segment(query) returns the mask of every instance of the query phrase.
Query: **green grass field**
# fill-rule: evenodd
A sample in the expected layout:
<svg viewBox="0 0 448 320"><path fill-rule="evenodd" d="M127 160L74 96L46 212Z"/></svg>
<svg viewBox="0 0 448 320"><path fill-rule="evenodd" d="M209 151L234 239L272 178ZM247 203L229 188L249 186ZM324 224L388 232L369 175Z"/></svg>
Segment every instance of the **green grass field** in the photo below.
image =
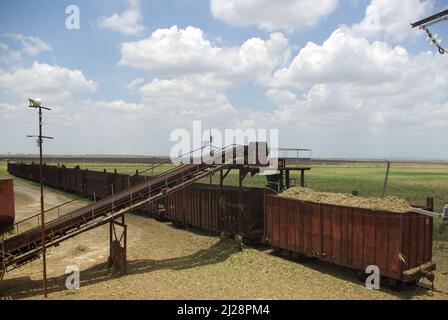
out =
<svg viewBox="0 0 448 320"><path fill-rule="evenodd" d="M405 199L415 205L424 205L427 196L434 197L436 211L441 212L444 206L448 201L448 165L444 165L409 163L392 163L387 191L387 195L393 195ZM350 164L313 165L312 170L306 173L306 186L315 190L320 191L350 193L357 190L361 196L381 196L387 166L383 164ZM116 168L118 173L135 174L136 170L143 171L152 166L146 165L118 163L82 163L80 168L98 171L106 170L112 173ZM448 228L439 221L435 221L434 237L438 240L448 241ZM266 186L266 178L259 175L252 177L248 176L244 182L244 186ZM225 182L228 185L238 185L238 173L235 171L230 173ZM164 165L144 174L150 175L156 175L174 166ZM6 162L0 162L0 176L6 174ZM214 176L213 182L218 183L219 176ZM76 165L69 163L68 168ZM293 175L293 180L299 177ZM208 178L203 182L210 182Z"/></svg>

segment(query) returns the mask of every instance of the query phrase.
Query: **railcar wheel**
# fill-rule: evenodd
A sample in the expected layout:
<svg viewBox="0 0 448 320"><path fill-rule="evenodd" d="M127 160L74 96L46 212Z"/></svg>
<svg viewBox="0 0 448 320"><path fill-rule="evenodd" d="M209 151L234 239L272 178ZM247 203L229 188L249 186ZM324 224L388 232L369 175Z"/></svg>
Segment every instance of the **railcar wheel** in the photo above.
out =
<svg viewBox="0 0 448 320"><path fill-rule="evenodd" d="M401 291L403 288L403 282L399 280L386 277L383 277L381 280L382 285L384 283L385 286L395 291Z"/></svg>

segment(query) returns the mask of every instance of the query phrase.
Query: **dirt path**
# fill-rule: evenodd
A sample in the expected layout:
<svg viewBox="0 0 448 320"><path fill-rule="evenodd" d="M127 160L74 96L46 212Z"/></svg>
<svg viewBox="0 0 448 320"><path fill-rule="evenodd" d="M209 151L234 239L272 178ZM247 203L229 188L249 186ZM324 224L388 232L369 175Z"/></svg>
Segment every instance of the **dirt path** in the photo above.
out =
<svg viewBox="0 0 448 320"><path fill-rule="evenodd" d="M236 242L176 228L169 223L163 223L137 215L127 215L126 220L129 227L128 246L129 273L122 277L111 273L106 264L109 251L108 236L108 226L93 230L61 244L59 247L51 249L48 259L48 271L50 294L50 299L448 299L448 294L413 288L400 292L395 292L388 289L373 291L366 289L355 273L346 269L314 261L299 263L274 256L268 248L248 248L242 251ZM37 261L7 274L0 286L0 296L11 297L15 299L42 299L41 262ZM38 189L36 185L18 182L18 209L23 216L39 207L36 198ZM436 274L436 288L444 292L448 292L448 252L436 252L434 259L438 264L438 270ZM65 270L68 265L77 265L81 271L81 289L77 291L68 291L65 287L66 276ZM48 190L47 195L47 205L55 205L70 198Z"/></svg>
<svg viewBox="0 0 448 320"><path fill-rule="evenodd" d="M38 184L20 179L14 179L14 185L15 207L16 215L15 222L17 223L40 213L40 190ZM44 188L45 196L45 209L47 210L66 202L73 200L76 197L62 192L56 191L50 188ZM58 217L58 214L63 214L85 205L88 201L80 200L65 206L59 210L53 210L46 213L46 221L49 221ZM19 231L34 227L39 225L39 220L37 218L19 225Z"/></svg>

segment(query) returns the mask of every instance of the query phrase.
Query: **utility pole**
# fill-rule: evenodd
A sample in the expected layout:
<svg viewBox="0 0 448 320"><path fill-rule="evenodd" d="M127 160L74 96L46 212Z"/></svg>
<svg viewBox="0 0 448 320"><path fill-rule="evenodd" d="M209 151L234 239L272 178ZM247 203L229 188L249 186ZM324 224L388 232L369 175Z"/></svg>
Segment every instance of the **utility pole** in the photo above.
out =
<svg viewBox="0 0 448 320"><path fill-rule="evenodd" d="M38 109L39 113L39 136L33 136L29 135L29 137L37 138L39 148L40 158L40 191L41 213L41 243L42 247L43 269L43 283L44 295L46 299L48 297L47 288L47 282L46 259L46 248L45 237L46 239L45 230L45 219L44 196L44 192L43 169L43 152L42 147L43 143L43 139L54 139L51 137L43 136L43 132L42 128L43 122L42 109L46 110L51 111L51 108L43 107L41 99L29 99L30 103L29 107Z"/></svg>

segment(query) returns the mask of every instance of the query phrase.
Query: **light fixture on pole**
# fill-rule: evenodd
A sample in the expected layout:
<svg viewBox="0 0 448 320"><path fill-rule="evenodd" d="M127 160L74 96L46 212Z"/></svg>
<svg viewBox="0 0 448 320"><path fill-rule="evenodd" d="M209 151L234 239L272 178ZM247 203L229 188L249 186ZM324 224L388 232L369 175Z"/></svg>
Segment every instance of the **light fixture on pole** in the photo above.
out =
<svg viewBox="0 0 448 320"><path fill-rule="evenodd" d="M43 136L42 121L42 109L50 111L52 109L42 106L42 99L29 99L30 104L29 107L38 109L39 113L39 136L29 136L27 137L37 138L37 142L39 147L40 171L40 191L41 213L41 244L42 248L43 268L43 283L44 295L47 299L47 284L46 261L46 245L45 241L46 237L45 232L45 221L44 194L43 167L43 152L42 147L44 139L54 139L51 137Z"/></svg>

